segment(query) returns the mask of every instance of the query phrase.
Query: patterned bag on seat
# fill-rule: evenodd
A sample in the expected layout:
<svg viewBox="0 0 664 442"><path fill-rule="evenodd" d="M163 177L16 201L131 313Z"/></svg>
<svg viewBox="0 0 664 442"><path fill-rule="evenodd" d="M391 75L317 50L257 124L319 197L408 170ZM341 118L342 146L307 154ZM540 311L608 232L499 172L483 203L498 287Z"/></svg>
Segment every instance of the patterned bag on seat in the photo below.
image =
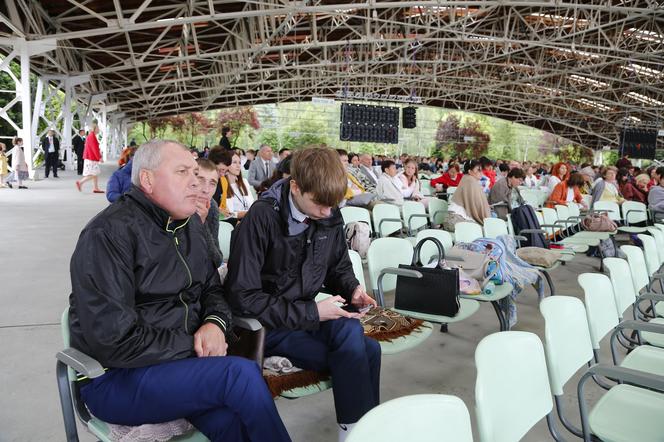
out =
<svg viewBox="0 0 664 442"><path fill-rule="evenodd" d="M363 222L351 222L346 225L344 230L348 248L357 252L361 258L366 258L367 253L371 242L369 226Z"/></svg>

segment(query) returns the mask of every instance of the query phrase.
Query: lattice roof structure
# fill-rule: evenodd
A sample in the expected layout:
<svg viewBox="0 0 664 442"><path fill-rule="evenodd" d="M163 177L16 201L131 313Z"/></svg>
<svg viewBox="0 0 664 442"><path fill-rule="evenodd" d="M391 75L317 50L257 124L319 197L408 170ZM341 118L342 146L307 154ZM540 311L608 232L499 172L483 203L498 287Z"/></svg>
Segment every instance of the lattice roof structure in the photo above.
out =
<svg viewBox="0 0 664 442"><path fill-rule="evenodd" d="M0 9L0 49L9 54L8 39L19 36L29 41L57 39L57 50L32 57L32 70L41 75L90 75L90 81L76 86L78 94L106 94L107 102L133 122L153 117L243 105L302 100L315 96L334 97L340 90L363 94L417 95L424 104L487 114L543 129L592 148L617 143L619 130L625 121L636 124L661 123L664 107L664 1L631 0L549 1L328 1L108 0L5 0Z"/></svg>

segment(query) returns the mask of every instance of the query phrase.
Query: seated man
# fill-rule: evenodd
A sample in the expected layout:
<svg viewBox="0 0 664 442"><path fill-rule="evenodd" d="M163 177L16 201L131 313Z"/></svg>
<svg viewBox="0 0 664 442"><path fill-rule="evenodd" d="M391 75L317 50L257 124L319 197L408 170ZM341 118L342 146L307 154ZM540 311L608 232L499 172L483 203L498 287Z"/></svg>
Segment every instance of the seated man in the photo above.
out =
<svg viewBox="0 0 664 442"><path fill-rule="evenodd" d="M376 197L374 185L370 185L371 191L362 183L362 179L367 179L365 177L353 168L349 164L347 151L343 149L336 149L337 153L346 173L347 179L347 188L344 195L344 199L347 206L355 206L371 208L373 207L372 202ZM363 178L358 177L358 175L362 175Z"/></svg>
<svg viewBox="0 0 664 442"><path fill-rule="evenodd" d="M231 315L223 294L218 272L208 257L200 218L196 214L196 204L199 191L196 162L184 146L176 142L156 140L139 147L133 161L132 178L133 187L129 192L90 221L82 232L71 260L72 293L70 297L70 316L71 346L97 359L108 371L99 378L81 381L81 397L93 415L109 423L131 426L185 418L212 441L290 441L255 361L226 356L226 334L231 326Z"/></svg>
<svg viewBox="0 0 664 442"><path fill-rule="evenodd" d="M303 369L331 372L337 419L341 426L340 437L344 438L350 427L379 402L380 346L375 340L365 337L358 318L362 313L351 313L337 306L340 301L356 309L375 304L354 276L342 228L343 220L337 206L343 199L347 187L347 174L335 151L327 148L311 148L297 151L292 155L291 177L278 181L255 202L234 232L226 284L229 302L238 314L255 317L266 327L265 356L284 356ZM317 303L314 299L320 290L333 296Z"/></svg>
<svg viewBox="0 0 664 442"><path fill-rule="evenodd" d="M508 171L506 176L498 179L489 194L488 201L500 219L507 220L507 214L512 212L513 209L525 203L518 188L523 182L525 174L521 168L515 168Z"/></svg>
<svg viewBox="0 0 664 442"><path fill-rule="evenodd" d="M198 170L197 175L199 183L199 192L197 204L197 213L200 218L204 228L204 236L209 257L216 268L221 266L223 262L223 256L221 252L218 238L219 228L219 209L213 198L216 189L219 182L219 174L217 170L217 166L208 159L200 158L195 160L198 166Z"/></svg>

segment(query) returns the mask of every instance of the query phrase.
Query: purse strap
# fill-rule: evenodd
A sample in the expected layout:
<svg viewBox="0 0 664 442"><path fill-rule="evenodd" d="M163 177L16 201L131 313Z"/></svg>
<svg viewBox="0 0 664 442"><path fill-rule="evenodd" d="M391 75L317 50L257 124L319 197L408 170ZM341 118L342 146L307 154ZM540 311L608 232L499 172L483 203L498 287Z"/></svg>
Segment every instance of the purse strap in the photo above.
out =
<svg viewBox="0 0 664 442"><path fill-rule="evenodd" d="M433 242L436 246L438 250L438 263L445 258L445 254L443 245L437 238L431 237L425 237L418 242L414 248L413 257L411 264L412 266L416 266L419 261L420 263L420 254L422 245L428 241Z"/></svg>

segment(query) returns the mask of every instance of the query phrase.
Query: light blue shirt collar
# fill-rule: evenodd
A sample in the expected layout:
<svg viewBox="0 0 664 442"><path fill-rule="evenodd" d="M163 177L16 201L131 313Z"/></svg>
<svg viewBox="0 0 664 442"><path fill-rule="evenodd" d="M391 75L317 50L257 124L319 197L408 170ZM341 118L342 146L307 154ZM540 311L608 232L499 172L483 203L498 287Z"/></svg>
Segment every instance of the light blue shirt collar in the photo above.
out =
<svg viewBox="0 0 664 442"><path fill-rule="evenodd" d="M291 217L296 221L301 223L305 221L309 217L300 211L295 204L292 197L292 194L289 190L289 198L288 196Z"/></svg>

